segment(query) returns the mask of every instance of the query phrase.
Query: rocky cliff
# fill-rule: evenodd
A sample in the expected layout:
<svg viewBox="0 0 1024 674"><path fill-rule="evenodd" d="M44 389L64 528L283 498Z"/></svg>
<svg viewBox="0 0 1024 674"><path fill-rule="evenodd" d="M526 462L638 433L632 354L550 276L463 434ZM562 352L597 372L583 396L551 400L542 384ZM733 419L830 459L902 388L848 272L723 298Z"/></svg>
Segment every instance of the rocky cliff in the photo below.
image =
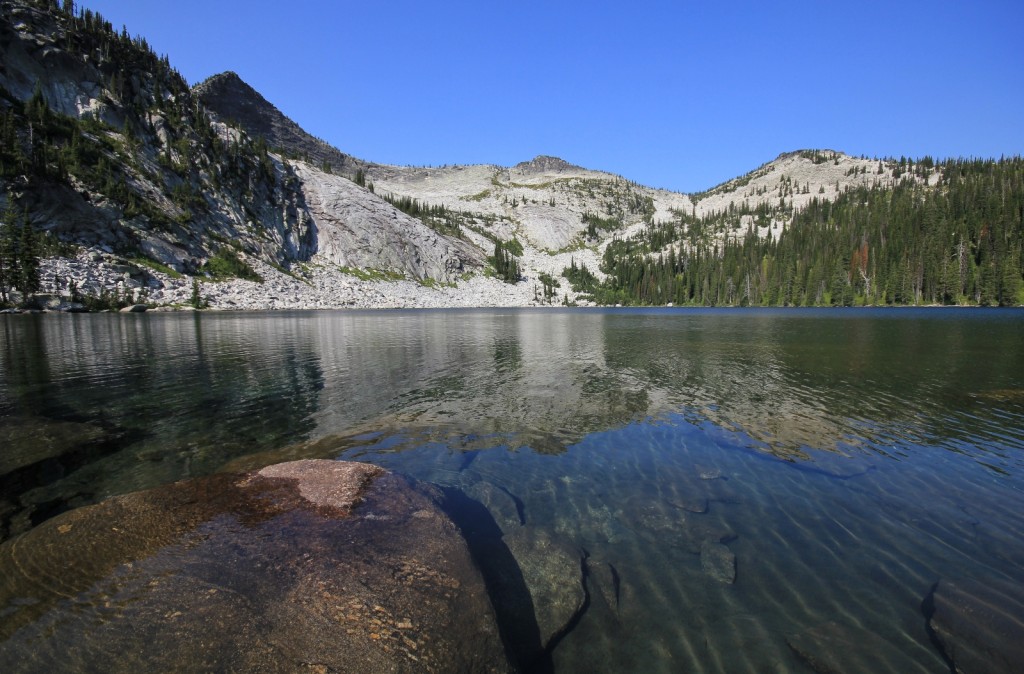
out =
<svg viewBox="0 0 1024 674"><path fill-rule="evenodd" d="M295 164L317 238L314 261L350 268L364 268L390 270L419 279L453 280L473 267L481 267L484 258L481 251L465 241L437 233L419 220L397 210L381 198L345 178L324 172L302 162Z"/></svg>
<svg viewBox="0 0 1024 674"><path fill-rule="evenodd" d="M226 133L212 124L176 71L150 50L143 39L116 33L103 19L87 10L75 17L43 3L2 2L0 41L5 55L0 76L0 100L5 120L1 188L30 218L34 226L65 241L126 256L147 258L181 272L195 272L218 253L254 256L280 265L310 256L313 233L303 213L303 197L291 167L242 135Z"/></svg>

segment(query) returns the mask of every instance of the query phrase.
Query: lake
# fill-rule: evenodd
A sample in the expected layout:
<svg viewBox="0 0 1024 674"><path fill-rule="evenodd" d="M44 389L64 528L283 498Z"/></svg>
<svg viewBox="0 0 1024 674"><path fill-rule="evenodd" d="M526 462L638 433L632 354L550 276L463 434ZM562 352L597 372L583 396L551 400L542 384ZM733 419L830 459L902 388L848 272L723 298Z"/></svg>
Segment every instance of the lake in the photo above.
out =
<svg viewBox="0 0 1024 674"><path fill-rule="evenodd" d="M580 553L588 587L585 605L556 639L546 667L552 671L739 672L812 672L815 652L840 659L845 671L951 671L928 625L932 590L942 581L1000 588L1024 579L1024 310L936 309L815 310L590 309L0 316L0 539L10 538L61 512L115 495L228 469L248 469L297 458L339 458L371 462L484 502L501 524L526 527Z"/></svg>

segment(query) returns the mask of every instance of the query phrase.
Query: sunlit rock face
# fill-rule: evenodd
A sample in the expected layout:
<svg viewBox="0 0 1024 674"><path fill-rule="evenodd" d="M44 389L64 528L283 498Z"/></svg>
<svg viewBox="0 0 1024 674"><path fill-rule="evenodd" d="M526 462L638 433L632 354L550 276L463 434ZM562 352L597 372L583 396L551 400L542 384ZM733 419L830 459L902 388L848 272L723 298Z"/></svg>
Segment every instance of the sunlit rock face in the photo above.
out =
<svg viewBox="0 0 1024 674"><path fill-rule="evenodd" d="M361 671L507 671L508 667L485 587L456 528L437 506L435 492L369 464L313 460L276 465L246 474L220 474L117 497L63 514L0 547L0 672L97 671Z"/></svg>
<svg viewBox="0 0 1024 674"><path fill-rule="evenodd" d="M297 173L302 183L309 215L315 225L317 237L316 262L347 267L385 269L420 279L431 278L448 282L456 280L459 275L479 268L484 261L481 251L464 241L437 233L417 219L400 212L383 199L343 177L323 172L304 164L297 164Z"/></svg>

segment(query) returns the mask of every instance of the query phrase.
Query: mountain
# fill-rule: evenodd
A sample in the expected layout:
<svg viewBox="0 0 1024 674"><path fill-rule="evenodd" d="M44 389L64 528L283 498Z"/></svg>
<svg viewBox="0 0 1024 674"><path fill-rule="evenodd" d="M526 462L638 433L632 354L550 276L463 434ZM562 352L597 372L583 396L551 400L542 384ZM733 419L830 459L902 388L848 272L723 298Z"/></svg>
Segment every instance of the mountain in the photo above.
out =
<svg viewBox="0 0 1024 674"><path fill-rule="evenodd" d="M86 9L74 15L48 2L31 3L0 1L0 44L5 52L0 78L0 110L3 114L0 150L0 175L6 211L27 213L32 227L56 241L177 273L253 278L305 264L379 269L408 278L448 282L484 263L482 253L464 241L439 233L394 208L383 199L336 176L324 175L271 149L262 134L248 134L212 118L168 61L153 54L143 38L116 32L102 17ZM267 123L303 142L303 133L280 123L280 115ZM262 99L259 109L275 111Z"/></svg>
<svg viewBox="0 0 1024 674"><path fill-rule="evenodd" d="M28 212L34 226L62 240L105 251L147 257L182 272L195 272L219 253L233 257L243 253L280 264L309 257L314 234L301 217L303 195L295 187L292 169L245 138L223 138L195 102L184 80L141 39L115 32L109 24L87 9L76 17L43 3L1 2L0 39L5 56L0 77L0 94L4 115L3 145L0 149L4 192L16 199L17 207ZM224 248L230 240L239 250Z"/></svg>
<svg viewBox="0 0 1024 674"><path fill-rule="evenodd" d="M156 56L143 38L119 32L95 12L47 1L0 1L0 205L3 209L0 247L0 304L42 293L54 304L99 295L108 306L138 301L236 308L522 305L560 303L648 304L1017 303L1021 293L1021 160L950 162L868 159L830 150L794 151L702 193L686 194L644 186L617 175L578 166L544 155L509 167L491 165L420 167L383 165L352 157L309 134L233 72L221 73L191 88L165 58Z"/></svg>
<svg viewBox="0 0 1024 674"><path fill-rule="evenodd" d="M291 156L304 159L308 163L321 167L329 167L330 171L343 175L353 175L360 168L364 168L367 163L348 155L309 134L233 72L229 71L210 77L192 88L193 94L208 110L215 112L218 119L232 126L242 127L250 137L264 137L271 147L281 149Z"/></svg>

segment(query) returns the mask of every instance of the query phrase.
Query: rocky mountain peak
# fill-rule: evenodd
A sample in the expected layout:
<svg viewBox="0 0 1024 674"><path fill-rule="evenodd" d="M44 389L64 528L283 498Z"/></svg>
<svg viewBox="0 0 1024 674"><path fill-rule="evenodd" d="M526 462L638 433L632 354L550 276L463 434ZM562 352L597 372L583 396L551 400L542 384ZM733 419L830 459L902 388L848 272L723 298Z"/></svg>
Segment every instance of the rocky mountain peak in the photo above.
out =
<svg viewBox="0 0 1024 674"><path fill-rule="evenodd" d="M233 71L227 71L211 77L193 87L193 93L219 121L236 123L251 136L265 138L270 146L281 149L288 154L304 158L315 165L328 166L336 173L354 174L358 168L365 167L366 163L348 155L306 132Z"/></svg>
<svg viewBox="0 0 1024 674"><path fill-rule="evenodd" d="M252 135L262 135L270 139L276 131L293 133L299 128L257 91L241 79L239 75L231 70L210 77L193 87L193 93L213 112L223 121L231 121L241 123Z"/></svg>
<svg viewBox="0 0 1024 674"><path fill-rule="evenodd" d="M285 116L271 103L233 71L227 71L210 77L193 87L193 93L197 96L209 107L215 110L219 116L225 119L238 120L250 118L261 126L260 131L266 134L271 131L275 122L281 123Z"/></svg>
<svg viewBox="0 0 1024 674"><path fill-rule="evenodd" d="M514 168L524 173L566 172L584 170L580 167L572 164L560 158L546 155L539 155L529 161L519 163Z"/></svg>

